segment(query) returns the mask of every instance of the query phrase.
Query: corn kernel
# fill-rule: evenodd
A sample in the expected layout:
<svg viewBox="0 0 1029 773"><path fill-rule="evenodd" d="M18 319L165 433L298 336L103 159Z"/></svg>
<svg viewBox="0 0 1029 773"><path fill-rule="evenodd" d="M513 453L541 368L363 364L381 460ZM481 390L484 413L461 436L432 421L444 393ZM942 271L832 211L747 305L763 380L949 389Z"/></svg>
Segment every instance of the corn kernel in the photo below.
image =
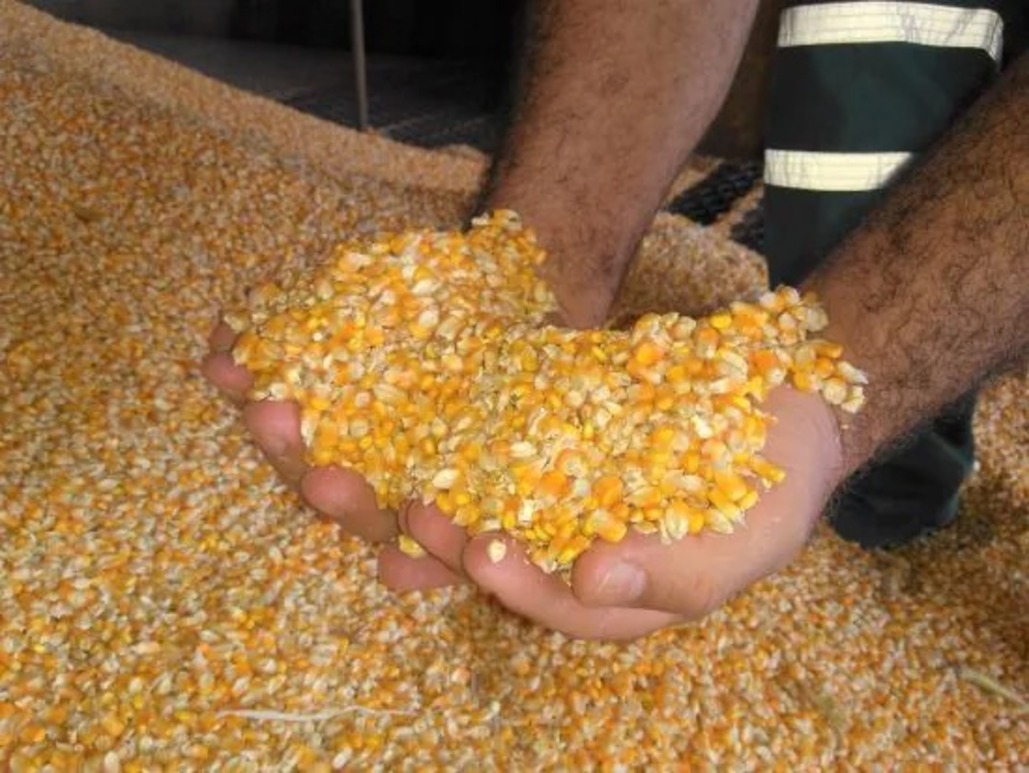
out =
<svg viewBox="0 0 1029 773"><path fill-rule="evenodd" d="M342 464L366 475L384 506L397 507L413 488L470 533L500 527L529 542L529 554L546 569L568 566L595 539L622 540L629 526L676 540L697 531L702 520L713 530L728 531L757 500L757 482L770 486L782 481L783 471L756 456L766 441L768 418L759 408L767 392L788 377L799 390L817 391L845 410L861 407L860 371L843 369L837 344L808 336L825 321L813 298L784 287L762 298L759 306L738 302L699 321L673 314L642 315L628 332L564 330L544 323L556 305L535 270L545 256L512 212L499 212L476 219L468 232L419 232L342 245L335 260L308 280L267 287L251 299L251 323L242 323L235 358L255 375L251 398L296 399L302 406L311 464ZM309 362L322 363L329 352L339 367L331 379L320 378ZM688 491L711 502L704 514L674 498ZM360 288L381 288L369 297Z"/></svg>
<svg viewBox="0 0 1029 773"><path fill-rule="evenodd" d="M507 546L505 542L498 539L494 539L487 545L487 552L489 560L494 564L500 563L506 555L507 551Z"/></svg>
<svg viewBox="0 0 1029 773"><path fill-rule="evenodd" d="M415 558L419 558L427 555L423 547L417 542L406 534L402 534L397 537L397 543L400 550L407 555Z"/></svg>

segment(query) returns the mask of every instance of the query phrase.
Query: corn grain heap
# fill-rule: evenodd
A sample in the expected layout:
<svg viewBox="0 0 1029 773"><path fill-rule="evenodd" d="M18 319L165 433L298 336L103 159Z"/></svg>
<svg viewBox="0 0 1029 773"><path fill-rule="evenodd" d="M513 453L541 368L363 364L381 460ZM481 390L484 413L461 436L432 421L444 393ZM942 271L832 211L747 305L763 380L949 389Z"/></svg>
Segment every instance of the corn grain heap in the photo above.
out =
<svg viewBox="0 0 1029 773"><path fill-rule="evenodd" d="M981 468L966 488L959 522L930 540L887 554L863 553L821 529L801 559L701 623L624 646L573 642L521 622L464 588L397 598L375 581L375 550L313 519L255 451L232 407L220 405L196 366L217 311L266 279L320 260L344 239L381 230L454 227L475 193L461 162L347 132L230 89L12 2L0 2L0 770L525 770L642 768L759 769L895 768L1014 769L1025 765L1029 719L1019 701L1029 693L1026 551L1029 547L1029 423L1025 373L1004 378L983 394L976 423ZM758 290L761 275L754 257L678 219L664 217L646 243L664 266L665 284L691 288L681 310L707 310Z"/></svg>
<svg viewBox="0 0 1029 773"><path fill-rule="evenodd" d="M790 288L767 293L755 304L741 302L698 320L676 314L646 314L628 331L575 331L544 324L557 306L536 271L546 256L513 212L477 218L468 232L416 230L336 247L333 258L312 275L263 285L252 293L249 311L227 316L239 336L234 358L256 376L251 399L297 400L301 408L301 431L312 465L338 464L358 470L372 483L381 506L398 507L414 493L474 533L504 528L529 543L531 560L548 572L569 566L596 538L618 543L630 527L671 540L705 529L730 533L759 498L759 489L781 482L784 472L761 456L769 417L758 407L769 389L787 381L853 413L862 406L864 375L840 359L840 346L812 337L828 323L819 305Z"/></svg>

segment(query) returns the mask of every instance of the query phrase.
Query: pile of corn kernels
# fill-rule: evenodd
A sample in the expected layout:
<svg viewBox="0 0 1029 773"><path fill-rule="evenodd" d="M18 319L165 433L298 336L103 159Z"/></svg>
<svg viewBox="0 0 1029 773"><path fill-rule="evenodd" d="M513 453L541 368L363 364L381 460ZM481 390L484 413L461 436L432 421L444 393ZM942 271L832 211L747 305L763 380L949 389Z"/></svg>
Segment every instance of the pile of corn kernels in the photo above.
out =
<svg viewBox="0 0 1029 773"><path fill-rule="evenodd" d="M198 364L219 308L287 265L303 276L347 234L456 224L477 193L454 161L346 130L241 92L13 1L0 4L0 771L183 771L784 769L795 770L915 768L1018 770L1029 745L1029 632L1026 552L1029 548L1029 378L1022 370L984 390L975 421L980 468L966 486L958 522L932 538L889 553L861 552L820 525L804 554L782 573L754 586L704 621L623 645L573 641L525 623L465 587L398 596L376 582L375 548L317 521L258 454L235 411L200 377ZM677 304L637 286L640 308L708 309L760 290L759 258L681 219L667 215L645 240L641 275L665 280L661 292L688 288Z"/></svg>
<svg viewBox="0 0 1029 773"><path fill-rule="evenodd" d="M577 331L544 324L555 302L535 270L546 256L514 212L501 211L476 219L468 232L415 230L342 246L312 275L266 284L252 292L249 310L226 317L239 334L234 359L254 374L253 399L297 400L301 408L301 430L313 465L340 464L365 474L383 506L396 507L413 495L435 505L473 533L502 528L528 543L532 560L546 571L568 566L597 538L618 543L630 528L671 540L706 529L729 533L766 488L780 482L784 472L761 456L769 418L759 406L769 390L787 381L853 413L863 404L865 375L841 359L841 346L815 337L828 323L816 301L789 287L764 294L757 303L739 302L698 320L676 314L646 314L628 330Z"/></svg>

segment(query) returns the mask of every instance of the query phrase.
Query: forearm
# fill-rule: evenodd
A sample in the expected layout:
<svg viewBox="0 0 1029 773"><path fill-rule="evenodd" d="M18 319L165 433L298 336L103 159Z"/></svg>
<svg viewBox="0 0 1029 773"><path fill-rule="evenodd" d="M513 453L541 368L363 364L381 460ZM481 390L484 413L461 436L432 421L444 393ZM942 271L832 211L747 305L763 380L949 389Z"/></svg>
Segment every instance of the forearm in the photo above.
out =
<svg viewBox="0 0 1029 773"><path fill-rule="evenodd" d="M483 206L513 208L534 228L549 253L548 277L568 322L584 327L602 322L638 242L656 212L671 181L716 114L732 80L752 21L757 1L674 0L632 3L615 0L539 0L533 9L531 46L523 75L514 122L491 175Z"/></svg>
<svg viewBox="0 0 1029 773"><path fill-rule="evenodd" d="M861 465L879 448L953 401L991 371L1024 353L1029 341L1029 119L1029 58L1023 56L999 83L905 180L901 181L878 212L844 244L808 285L821 296L833 322L826 336L844 343L848 358L869 373L868 404L842 434L845 473Z"/></svg>

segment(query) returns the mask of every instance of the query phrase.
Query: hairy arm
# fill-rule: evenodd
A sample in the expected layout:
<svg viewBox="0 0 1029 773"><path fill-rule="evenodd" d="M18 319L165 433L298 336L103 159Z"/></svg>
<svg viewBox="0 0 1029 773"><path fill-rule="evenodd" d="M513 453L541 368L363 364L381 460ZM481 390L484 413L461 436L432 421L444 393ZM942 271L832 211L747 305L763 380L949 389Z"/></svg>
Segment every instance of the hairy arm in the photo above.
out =
<svg viewBox="0 0 1029 773"><path fill-rule="evenodd" d="M507 558L498 563L487 556L486 543L497 535L480 535L451 559L506 606L545 625L582 638L626 639L706 613L759 578L778 570L801 550L833 487L886 443L964 392L983 376L1019 354L1029 344L1029 292L1029 117L1029 59L1023 59L1004 79L892 194L874 216L837 250L831 263L808 284L824 298L832 322L826 336L844 343L848 357L871 374L868 404L840 434L831 410L821 398L784 387L772 391L765 406L778 420L769 432L765 454L790 472L782 486L767 492L747 515L747 526L729 535L703 535L666 545L652 536L632 535L618 544L596 544L576 561L571 587L537 572L510 542Z"/></svg>
<svg viewBox="0 0 1029 773"><path fill-rule="evenodd" d="M716 114L731 83L750 29L758 0L649 0L641 4L620 0L537 0L530 11L531 41L520 86L514 122L491 175L484 206L514 208L535 229L550 255L547 276L569 324L594 327L603 321L637 245L672 180Z"/></svg>
<svg viewBox="0 0 1029 773"><path fill-rule="evenodd" d="M890 193L883 207L843 245L809 284L824 300L832 322L826 336L845 344L847 357L870 373L868 404L842 435L844 472L853 471L887 443L946 406L991 372L1024 353L1029 343L1029 118L1029 56L1022 56L989 94L981 100L927 158Z"/></svg>

